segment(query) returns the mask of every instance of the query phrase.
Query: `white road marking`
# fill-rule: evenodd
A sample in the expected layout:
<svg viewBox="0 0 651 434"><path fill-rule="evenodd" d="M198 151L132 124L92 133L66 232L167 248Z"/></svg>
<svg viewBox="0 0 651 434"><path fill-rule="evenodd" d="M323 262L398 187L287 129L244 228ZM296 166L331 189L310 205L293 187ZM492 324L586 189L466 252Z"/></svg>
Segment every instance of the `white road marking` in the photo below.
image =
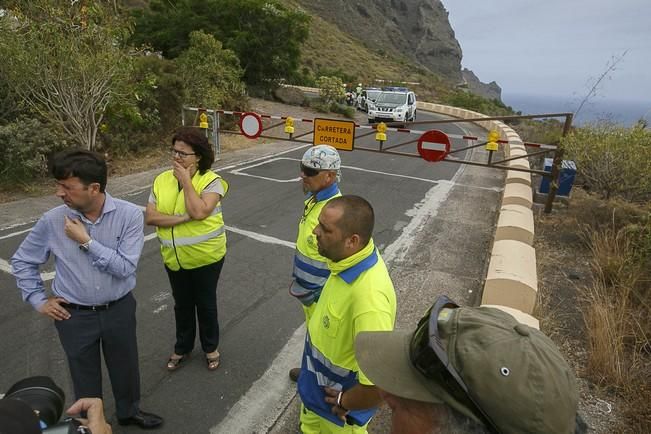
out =
<svg viewBox="0 0 651 434"><path fill-rule="evenodd" d="M15 232L0 236L0 240L14 237L20 235L24 233L29 232L33 229L30 226L30 228Z"/></svg>
<svg viewBox="0 0 651 434"><path fill-rule="evenodd" d="M153 310L154 315L155 314L158 314L166 310L167 310L168 306L169 305L165 304Z"/></svg>
<svg viewBox="0 0 651 434"><path fill-rule="evenodd" d="M273 425L285 409L296 393L295 385L288 380L287 375L289 369L299 366L299 358L304 343L305 327L303 323L294 333L288 342L271 363L269 369L255 382L251 386L244 396L231 408L229 412L221 422L210 430L210 434L215 434L224 432L248 434L254 432L267 432ZM456 180L464 170L462 165L453 178L453 182L447 183L440 183L430 189L423 200L413 208L405 213L411 220L403 229L401 234L392 244L387 247L382 255L389 268L395 263L403 260L408 248L413 242L418 232L430 216L436 215L440 206L448 196Z"/></svg>
<svg viewBox="0 0 651 434"><path fill-rule="evenodd" d="M280 351L270 365L269 369L255 382L251 386L244 396L234 405L220 423L211 428L210 433L215 434L224 432L248 434L255 432L267 432L284 412L296 393L296 386L287 379L288 370L299 365L299 358L304 344L305 326L303 323L294 333L288 342ZM397 239L385 249L382 255L389 268L393 266L394 262L403 260L408 248L413 242L417 234L429 217L434 216L438 213L438 209L448 196L452 188L465 169L463 164L456 172L451 181L444 183L440 182L429 190L421 202L405 213L411 219Z"/></svg>
<svg viewBox="0 0 651 434"><path fill-rule="evenodd" d="M11 274L11 266L9 262L3 259L0 259L0 271L7 272L5 273Z"/></svg>
<svg viewBox="0 0 651 434"><path fill-rule="evenodd" d="M300 360L305 337L305 326L303 323L293 334L272 362L266 372L252 384L247 393L236 402L222 421L210 429L210 434L218 434L222 433L237 434L264 433L276 422L277 415L283 412L295 394L295 386L288 378L289 369L300 366Z"/></svg>
<svg viewBox="0 0 651 434"><path fill-rule="evenodd" d="M5 260L0 258L0 270L9 274L12 274L11 266L9 262ZM42 280L45 282L53 279L55 275L55 272L41 272L40 275Z"/></svg>
<svg viewBox="0 0 651 434"><path fill-rule="evenodd" d="M264 243L281 245L287 247L294 249L295 247L295 243L279 239L274 237L253 232L237 228L231 226L225 225L226 230L251 238Z"/></svg>

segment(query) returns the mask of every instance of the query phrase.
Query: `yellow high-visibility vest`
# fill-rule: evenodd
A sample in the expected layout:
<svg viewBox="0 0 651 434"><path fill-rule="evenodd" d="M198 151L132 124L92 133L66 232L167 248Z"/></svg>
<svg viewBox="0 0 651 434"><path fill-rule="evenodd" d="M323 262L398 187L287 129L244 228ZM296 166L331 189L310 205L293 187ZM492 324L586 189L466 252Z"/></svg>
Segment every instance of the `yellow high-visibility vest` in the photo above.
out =
<svg viewBox="0 0 651 434"><path fill-rule="evenodd" d="M226 252L226 237L222 213L221 198L212 214L202 220L194 220L168 228L158 227L156 231L161 245L161 253L165 265L173 271L181 269L194 269L214 263L222 259ZM184 215L186 212L184 193L171 169L157 176L154 182L153 190L156 201L157 210L163 214L174 215ZM228 183L212 170L208 170L203 174L196 172L192 179L192 185L199 196L205 188L217 179L221 182L225 195L228 190Z"/></svg>

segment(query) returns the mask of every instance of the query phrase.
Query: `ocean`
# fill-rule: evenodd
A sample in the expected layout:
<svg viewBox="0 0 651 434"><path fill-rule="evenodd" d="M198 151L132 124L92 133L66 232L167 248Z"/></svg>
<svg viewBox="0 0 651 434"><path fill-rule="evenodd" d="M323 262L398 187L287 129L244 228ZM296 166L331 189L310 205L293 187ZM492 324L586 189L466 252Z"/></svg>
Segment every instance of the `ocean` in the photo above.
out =
<svg viewBox="0 0 651 434"><path fill-rule="evenodd" d="M572 123L579 125L601 121L608 121L627 126L632 126L643 116L651 126L651 98L645 101L629 101L606 99L597 96L590 99L583 107ZM582 98L576 97L571 97L512 94L503 93L502 98L505 104L524 114L532 114L574 112L578 107Z"/></svg>

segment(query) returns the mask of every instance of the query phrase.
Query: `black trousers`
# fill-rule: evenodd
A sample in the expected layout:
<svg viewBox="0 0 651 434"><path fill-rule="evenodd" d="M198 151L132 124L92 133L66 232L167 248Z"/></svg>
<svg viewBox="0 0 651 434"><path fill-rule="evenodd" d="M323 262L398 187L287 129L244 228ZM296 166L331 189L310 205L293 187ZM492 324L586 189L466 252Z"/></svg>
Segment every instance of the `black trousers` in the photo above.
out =
<svg viewBox="0 0 651 434"><path fill-rule="evenodd" d="M219 331L216 290L224 259L223 257L220 261L209 265L189 270L181 269L175 272L166 267L175 302L176 340L174 352L180 355L189 353L193 350L196 334L196 322L199 326L199 336L202 349L205 353L213 353L219 346Z"/></svg>
<svg viewBox="0 0 651 434"><path fill-rule="evenodd" d="M75 398L92 397L102 398L102 379L100 350L104 357L116 404L117 418L127 418L132 416L139 410L140 392L140 382L136 333L136 301L130 292L128 295L105 311L67 309L71 315L69 319L55 322L60 341L66 354L74 388Z"/></svg>

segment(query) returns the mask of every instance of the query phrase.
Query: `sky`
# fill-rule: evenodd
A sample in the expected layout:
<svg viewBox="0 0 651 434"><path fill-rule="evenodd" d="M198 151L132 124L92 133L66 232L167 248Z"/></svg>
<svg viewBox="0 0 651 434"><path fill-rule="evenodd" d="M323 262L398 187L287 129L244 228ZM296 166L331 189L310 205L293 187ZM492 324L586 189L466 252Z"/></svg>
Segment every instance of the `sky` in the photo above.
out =
<svg viewBox="0 0 651 434"><path fill-rule="evenodd" d="M449 14L449 19L463 52L462 66L472 70L482 82L496 81L502 89L503 100L508 103L511 96L526 95L560 97L579 101L588 94L590 87L607 68L612 59L626 53L613 72L598 87L596 99L625 101L634 101L651 109L651 0L441 0Z"/></svg>

